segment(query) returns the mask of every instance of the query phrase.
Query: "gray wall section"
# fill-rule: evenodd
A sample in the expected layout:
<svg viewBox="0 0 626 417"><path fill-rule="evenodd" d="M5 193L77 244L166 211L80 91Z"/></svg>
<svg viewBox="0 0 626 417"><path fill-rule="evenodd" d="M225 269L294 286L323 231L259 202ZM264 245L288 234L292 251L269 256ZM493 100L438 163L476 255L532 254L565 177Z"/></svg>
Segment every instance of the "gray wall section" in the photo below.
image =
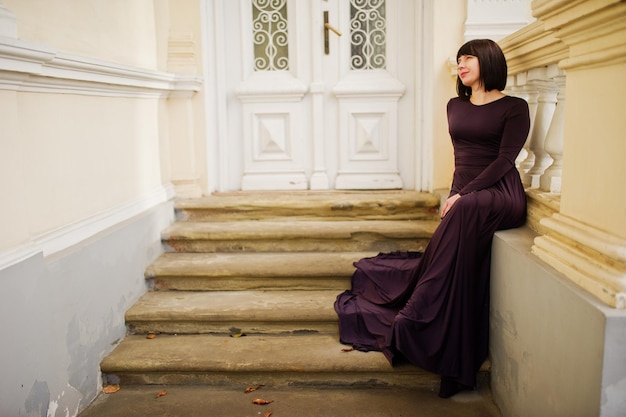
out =
<svg viewBox="0 0 626 417"><path fill-rule="evenodd" d="M602 395L601 396L601 416L617 416L622 417L626 416L626 320L624 317L624 312L615 310L610 312L607 316L605 351L605 362L603 368Z"/></svg>
<svg viewBox="0 0 626 417"><path fill-rule="evenodd" d="M608 308L529 252L535 236L528 228L497 232L493 245L491 288L491 327L490 344L492 367L491 384L494 398L505 417L547 416L588 417L622 417L626 415L626 361L625 348L626 311Z"/></svg>
<svg viewBox="0 0 626 417"><path fill-rule="evenodd" d="M39 254L0 271L0 334L2 349L0 356L0 417L35 416L75 416L91 402L99 392L101 381L99 362L125 335L124 313L146 290L144 270L162 251L159 233L173 221L174 214L172 202L168 202L73 247L47 258Z"/></svg>

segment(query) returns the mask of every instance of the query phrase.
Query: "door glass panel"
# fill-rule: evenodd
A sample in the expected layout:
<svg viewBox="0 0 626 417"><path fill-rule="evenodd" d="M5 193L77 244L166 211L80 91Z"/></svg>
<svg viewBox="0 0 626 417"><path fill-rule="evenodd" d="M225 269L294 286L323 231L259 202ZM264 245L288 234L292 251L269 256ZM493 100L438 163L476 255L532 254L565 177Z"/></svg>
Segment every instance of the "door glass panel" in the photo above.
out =
<svg viewBox="0 0 626 417"><path fill-rule="evenodd" d="M354 70L386 69L386 19L385 0L350 0L350 31L351 53L350 67Z"/></svg>
<svg viewBox="0 0 626 417"><path fill-rule="evenodd" d="M264 71L289 70L288 39L287 0L252 0L252 19L254 50L254 71Z"/></svg>

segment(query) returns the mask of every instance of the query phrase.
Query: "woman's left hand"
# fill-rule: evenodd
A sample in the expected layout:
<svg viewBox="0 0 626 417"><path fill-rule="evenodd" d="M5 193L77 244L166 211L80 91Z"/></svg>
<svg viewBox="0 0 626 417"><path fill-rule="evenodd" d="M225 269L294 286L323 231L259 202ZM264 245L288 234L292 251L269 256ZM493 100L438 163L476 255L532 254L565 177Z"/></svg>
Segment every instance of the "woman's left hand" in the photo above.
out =
<svg viewBox="0 0 626 417"><path fill-rule="evenodd" d="M461 196L460 194L455 194L447 199L444 203L441 213L441 218L444 218L445 216L456 202Z"/></svg>

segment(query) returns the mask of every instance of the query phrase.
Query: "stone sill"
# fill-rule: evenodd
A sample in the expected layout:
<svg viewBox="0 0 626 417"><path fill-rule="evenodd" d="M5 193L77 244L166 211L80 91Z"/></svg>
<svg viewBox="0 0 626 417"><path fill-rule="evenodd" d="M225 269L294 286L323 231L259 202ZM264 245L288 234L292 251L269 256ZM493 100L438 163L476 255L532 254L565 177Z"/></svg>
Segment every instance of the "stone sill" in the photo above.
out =
<svg viewBox="0 0 626 417"><path fill-rule="evenodd" d="M527 220L527 226L540 235L546 234L545 227L540 224L541 219L552 217L553 214L560 212L560 194L550 193L534 188L526 189L528 213Z"/></svg>

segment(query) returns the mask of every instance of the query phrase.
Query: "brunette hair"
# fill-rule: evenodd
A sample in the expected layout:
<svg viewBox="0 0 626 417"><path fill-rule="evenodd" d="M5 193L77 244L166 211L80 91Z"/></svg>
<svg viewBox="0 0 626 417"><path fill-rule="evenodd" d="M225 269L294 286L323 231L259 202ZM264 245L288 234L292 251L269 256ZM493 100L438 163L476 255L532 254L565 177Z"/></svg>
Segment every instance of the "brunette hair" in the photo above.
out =
<svg viewBox="0 0 626 417"><path fill-rule="evenodd" d="M495 90L502 91L506 86L508 70L506 60L502 51L498 44L491 40L487 39L475 39L467 42L457 51L457 63L459 58L464 55L469 55L477 57L479 63L480 77L480 81L486 91ZM472 92L471 87L463 85L461 78L457 76L457 95L463 99L469 99Z"/></svg>

